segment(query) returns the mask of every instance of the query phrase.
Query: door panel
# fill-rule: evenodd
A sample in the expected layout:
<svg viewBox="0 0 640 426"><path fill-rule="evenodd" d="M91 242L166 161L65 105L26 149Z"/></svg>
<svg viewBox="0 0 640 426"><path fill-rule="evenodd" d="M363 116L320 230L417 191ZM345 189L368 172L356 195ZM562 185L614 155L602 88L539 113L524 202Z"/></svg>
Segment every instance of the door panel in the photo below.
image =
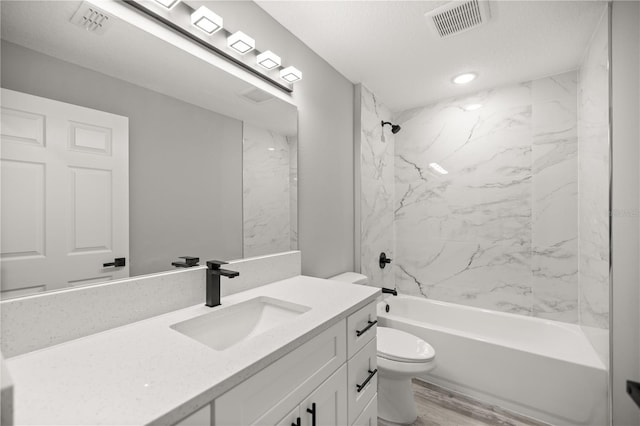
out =
<svg viewBox="0 0 640 426"><path fill-rule="evenodd" d="M102 264L110 262L117 257L129 258L128 187L128 118L9 90L2 89L0 152L1 165L1 239L0 260L3 297L27 294L31 291L44 291L129 276L129 266L118 268L104 268Z"/></svg>

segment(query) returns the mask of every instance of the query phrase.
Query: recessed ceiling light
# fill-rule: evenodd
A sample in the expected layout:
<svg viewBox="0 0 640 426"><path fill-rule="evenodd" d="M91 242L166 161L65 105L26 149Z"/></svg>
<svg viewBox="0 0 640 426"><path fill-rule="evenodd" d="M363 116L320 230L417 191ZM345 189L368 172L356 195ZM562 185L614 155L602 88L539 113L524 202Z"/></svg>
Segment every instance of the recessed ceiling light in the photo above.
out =
<svg viewBox="0 0 640 426"><path fill-rule="evenodd" d="M281 65L281 58L269 50L257 55L257 63L262 67L269 70L277 67Z"/></svg>
<svg viewBox="0 0 640 426"><path fill-rule="evenodd" d="M244 55L255 48L255 40L242 32L243 31L238 31L228 37L228 46L233 49L237 52Z"/></svg>
<svg viewBox="0 0 640 426"><path fill-rule="evenodd" d="M181 0L155 0L156 2L157 3L169 10L176 6L180 1Z"/></svg>
<svg viewBox="0 0 640 426"><path fill-rule="evenodd" d="M284 80L290 83L292 83L302 79L302 72L296 68L292 66L288 66L290 67L285 68L280 71L280 77Z"/></svg>
<svg viewBox="0 0 640 426"><path fill-rule="evenodd" d="M478 109L482 107L482 104L469 104L467 105L466 105L462 108L466 111L473 111Z"/></svg>
<svg viewBox="0 0 640 426"><path fill-rule="evenodd" d="M274 147L270 147L269 146L268 151L275 151L275 148Z"/></svg>
<svg viewBox="0 0 640 426"><path fill-rule="evenodd" d="M219 16L204 6L202 6L191 14L191 20L192 24L207 34L211 35L218 31L222 28L223 24L223 19Z"/></svg>
<svg viewBox="0 0 640 426"><path fill-rule="evenodd" d="M437 172L444 175L449 173L448 172L448 171L443 168L443 167L436 163L430 163L429 166Z"/></svg>
<svg viewBox="0 0 640 426"><path fill-rule="evenodd" d="M475 73L466 73L456 76L452 81L456 84L465 84L470 82L474 80L477 76Z"/></svg>

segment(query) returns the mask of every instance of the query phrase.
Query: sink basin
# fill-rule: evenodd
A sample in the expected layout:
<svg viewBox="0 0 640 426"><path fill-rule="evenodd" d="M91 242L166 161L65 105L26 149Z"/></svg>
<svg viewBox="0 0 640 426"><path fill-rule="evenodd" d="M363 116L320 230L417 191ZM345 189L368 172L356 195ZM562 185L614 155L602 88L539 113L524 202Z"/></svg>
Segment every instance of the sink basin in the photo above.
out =
<svg viewBox="0 0 640 426"><path fill-rule="evenodd" d="M227 349L239 343L252 338L279 325L289 322L310 309L309 307L269 297L259 297L226 307L224 305L213 312L171 325L171 328L210 347L215 350L220 351Z"/></svg>

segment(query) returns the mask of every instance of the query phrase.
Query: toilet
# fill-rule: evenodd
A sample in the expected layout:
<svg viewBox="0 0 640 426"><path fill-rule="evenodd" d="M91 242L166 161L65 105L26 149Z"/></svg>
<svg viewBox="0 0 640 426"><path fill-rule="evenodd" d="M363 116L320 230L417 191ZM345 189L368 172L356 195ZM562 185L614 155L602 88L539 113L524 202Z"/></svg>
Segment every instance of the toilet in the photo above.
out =
<svg viewBox="0 0 640 426"><path fill-rule="evenodd" d="M409 333L396 329L377 326L377 365L379 374L378 385L378 417L387 421L400 424L412 424L417 418L417 412L412 388L411 379L426 373L435 367L435 350L425 341ZM333 280L357 284L365 284L369 281L365 275L349 272L329 278Z"/></svg>

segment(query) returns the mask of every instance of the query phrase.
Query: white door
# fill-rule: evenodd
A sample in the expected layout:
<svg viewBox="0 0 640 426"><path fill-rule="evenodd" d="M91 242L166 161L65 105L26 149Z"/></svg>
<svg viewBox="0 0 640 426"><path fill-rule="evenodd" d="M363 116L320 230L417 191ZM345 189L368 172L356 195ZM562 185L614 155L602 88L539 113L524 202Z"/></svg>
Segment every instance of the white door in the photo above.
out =
<svg viewBox="0 0 640 426"><path fill-rule="evenodd" d="M302 426L327 426L348 425L347 406L347 365L343 366L314 391L300 406L300 411L302 415Z"/></svg>
<svg viewBox="0 0 640 426"><path fill-rule="evenodd" d="M129 277L128 160L128 118L9 90L2 89L1 107L0 151L1 187L0 248L1 288L3 298L120 278ZM113 262L115 258L127 258L126 267L103 267L103 264Z"/></svg>

